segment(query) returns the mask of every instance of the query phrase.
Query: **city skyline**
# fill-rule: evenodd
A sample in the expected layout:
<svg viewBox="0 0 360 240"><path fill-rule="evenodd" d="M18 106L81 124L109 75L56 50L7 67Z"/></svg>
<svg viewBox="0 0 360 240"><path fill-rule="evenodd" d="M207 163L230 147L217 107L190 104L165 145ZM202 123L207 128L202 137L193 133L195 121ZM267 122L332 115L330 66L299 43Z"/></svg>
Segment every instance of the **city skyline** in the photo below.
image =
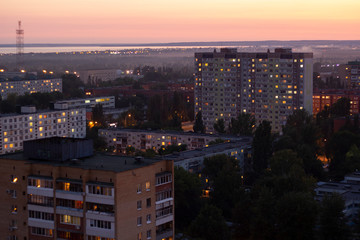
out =
<svg viewBox="0 0 360 240"><path fill-rule="evenodd" d="M0 37L0 44L9 44L15 42L15 31L18 21L22 21L25 32L25 43L149 43L172 42L205 41L249 41L272 40L356 40L360 39L360 32L355 30L360 23L360 16L356 13L360 6L360 2L353 0L345 0L341 2L330 0L326 1L294 0L296 1L276 0L270 1L262 0L250 1L246 0L242 1L229 0L221 1L200 1L194 2L189 0L168 2L163 0L128 2L120 2L113 0L108 0L99 2L91 0L84 2L80 1L72 2L68 0L51 2L40 0L29 2L21 0L16 2L8 2L2 6L3 10L0 23L1 30Z"/></svg>

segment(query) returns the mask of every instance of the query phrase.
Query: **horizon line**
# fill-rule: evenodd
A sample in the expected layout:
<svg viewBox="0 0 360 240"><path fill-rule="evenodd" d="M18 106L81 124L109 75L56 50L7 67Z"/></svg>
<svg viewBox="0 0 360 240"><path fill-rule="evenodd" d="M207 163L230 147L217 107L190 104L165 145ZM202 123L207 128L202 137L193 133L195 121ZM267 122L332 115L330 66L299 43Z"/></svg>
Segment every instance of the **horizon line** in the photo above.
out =
<svg viewBox="0 0 360 240"><path fill-rule="evenodd" d="M249 43L272 42L360 42L360 38L359 40L252 40L240 41L236 40L230 41L200 41L178 42L168 42L146 43L24 43L24 46L35 45L39 46L44 45L51 45L58 46L56 45L81 46L166 46L166 45L170 46L196 44L216 44L221 43L225 44L236 43ZM13 47L17 45L13 43L0 43L0 47Z"/></svg>

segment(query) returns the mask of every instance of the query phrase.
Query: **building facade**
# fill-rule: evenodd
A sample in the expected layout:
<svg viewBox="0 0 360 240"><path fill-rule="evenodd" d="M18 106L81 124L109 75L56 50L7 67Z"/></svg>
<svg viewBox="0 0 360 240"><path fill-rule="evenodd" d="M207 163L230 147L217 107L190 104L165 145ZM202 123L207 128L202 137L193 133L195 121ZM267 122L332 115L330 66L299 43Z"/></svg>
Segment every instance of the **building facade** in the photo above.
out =
<svg viewBox="0 0 360 240"><path fill-rule="evenodd" d="M194 150L194 149L207 147L211 141L215 141L216 139L221 138L224 140L231 141L229 140L237 141L242 139L241 137L212 135L210 134L201 134L189 132L167 131L153 131L133 129L110 128L108 129L99 129L99 136L104 137L108 147L113 147L116 151L121 153L125 153L127 147L133 147L136 149L141 150L152 149L157 150L163 147L171 145L187 145L187 150Z"/></svg>
<svg viewBox="0 0 360 240"><path fill-rule="evenodd" d="M23 153L4 155L0 158L1 166L1 182L0 191L4 193L0 207L1 211L1 220L0 231L3 239L26 239L33 240L60 239L83 240L139 240L145 239L168 240L174 240L173 162L165 160L159 161L101 155L90 156L76 161L27 160Z"/></svg>
<svg viewBox="0 0 360 240"><path fill-rule="evenodd" d="M238 114L242 112L253 114L257 122L267 120L271 122L273 131L280 131L282 125L286 123L286 118L296 109L305 109L311 113L312 111L313 53L294 53L289 49L275 49L275 52L249 53L241 53L234 49L225 48L218 52L195 53L195 114L202 110L203 121L206 127L206 131L211 133L214 132L213 125L218 119L223 119L226 127L230 122L231 118L236 118Z"/></svg>
<svg viewBox="0 0 360 240"><path fill-rule="evenodd" d="M104 97L96 97L80 99L73 99L57 101L57 103L62 104L67 104L69 108L92 108L96 106L94 105L101 104L103 108L115 108L115 97L113 96L106 96Z"/></svg>
<svg viewBox="0 0 360 240"><path fill-rule="evenodd" d="M178 152L166 156L166 159L174 160L174 167L181 167L190 172L197 173L201 172L204 166L203 163L205 158L212 157L216 155L223 154L234 158L239 161L239 166L242 172L247 171L250 167L250 162L252 150L252 139L247 137L244 141L232 142L227 142L209 146L204 148L193 150Z"/></svg>
<svg viewBox="0 0 360 240"><path fill-rule="evenodd" d="M54 110L36 111L36 107L21 107L21 113L7 114L0 115L0 154L9 153L22 150L23 148L23 141L52 137L57 136L63 137L84 138L86 135L86 108L69 109L61 105L56 107Z"/></svg>
<svg viewBox="0 0 360 240"><path fill-rule="evenodd" d="M23 95L27 93L29 94L39 92L45 93L46 92L52 92L57 91L62 92L62 79L58 78L60 79L51 79L29 80L1 80L0 83L0 94L2 98L2 99L6 99L9 94L12 94Z"/></svg>
<svg viewBox="0 0 360 240"><path fill-rule="evenodd" d="M341 98L348 98L350 101L350 114L358 114L360 109L360 102L359 104L360 96L360 90L352 89L320 89L322 90L318 90L314 91L313 96L313 114L315 115L323 110L324 110L325 106L329 107L333 105L335 103Z"/></svg>

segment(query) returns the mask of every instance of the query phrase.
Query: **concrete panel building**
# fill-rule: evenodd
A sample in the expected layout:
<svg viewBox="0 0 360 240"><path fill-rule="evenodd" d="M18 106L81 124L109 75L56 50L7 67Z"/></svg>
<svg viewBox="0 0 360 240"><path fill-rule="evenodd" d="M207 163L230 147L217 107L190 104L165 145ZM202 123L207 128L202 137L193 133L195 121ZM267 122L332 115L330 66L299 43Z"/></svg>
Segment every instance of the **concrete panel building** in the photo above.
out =
<svg viewBox="0 0 360 240"><path fill-rule="evenodd" d="M109 147L113 147L117 152L125 153L126 147L133 147L136 149L141 150L152 149L157 150L162 147L165 147L171 145L182 145L186 144L188 150L194 150L194 149L207 147L211 141L215 141L216 139L220 138L227 141L238 141L243 139L243 137L230 136L211 134L202 134L190 132L168 131L154 131L135 129L110 128L108 129L99 129L99 136L104 137L106 142Z"/></svg>
<svg viewBox="0 0 360 240"><path fill-rule="evenodd" d="M46 92L52 92L57 91L62 92L62 79L58 78L60 79L50 79L28 80L0 80L0 94L2 98L2 99L6 99L9 94L12 94L23 95L27 93L29 94L39 92L45 93Z"/></svg>
<svg viewBox="0 0 360 240"><path fill-rule="evenodd" d="M230 122L231 118L236 118L238 114L242 112L253 114L257 122L267 120L271 122L273 131L281 131L281 126L286 123L286 118L296 109L305 109L309 112L312 113L313 69L313 53L295 53L290 49L279 48L272 52L237 52L237 49L225 48L218 52L213 52L195 53L195 114L202 110L203 119L207 132L214 132L213 125L218 119L224 119L226 127Z"/></svg>
<svg viewBox="0 0 360 240"><path fill-rule="evenodd" d="M73 99L57 101L56 103L61 104L67 104L69 108L92 108L96 106L94 105L101 104L103 108L115 108L115 97L113 96L105 96L103 97L94 97L79 99Z"/></svg>
<svg viewBox="0 0 360 240"><path fill-rule="evenodd" d="M9 153L22 150L23 148L23 141L46 138L57 136L64 137L84 138L86 135L86 108L68 109L67 104L57 105L53 110L37 111L35 107L27 106L29 107L21 107L21 113L5 114L0 114L0 154Z"/></svg>

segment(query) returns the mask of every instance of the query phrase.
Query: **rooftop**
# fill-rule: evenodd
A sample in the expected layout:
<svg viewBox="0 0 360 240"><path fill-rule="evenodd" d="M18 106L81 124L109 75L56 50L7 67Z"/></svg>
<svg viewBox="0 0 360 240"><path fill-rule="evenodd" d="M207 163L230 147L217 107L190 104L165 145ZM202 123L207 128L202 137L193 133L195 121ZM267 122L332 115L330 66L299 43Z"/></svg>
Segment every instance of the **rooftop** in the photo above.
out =
<svg viewBox="0 0 360 240"><path fill-rule="evenodd" d="M174 162L180 161L191 158L198 157L203 157L216 153L220 153L226 150L237 148L246 148L251 147L251 142L252 142L251 138L250 138L237 142L228 142L212 145L209 146L209 147L193 150L178 152L168 155L167 155L163 157L169 160L174 160Z"/></svg>
<svg viewBox="0 0 360 240"><path fill-rule="evenodd" d="M138 159L134 157L127 157L111 155L103 154L98 153L90 157L84 158L80 160L72 160L60 162L61 161L52 161L29 159L22 153L17 153L2 155L1 154L0 159L20 160L25 161L29 164L39 164L50 165L54 167L60 166L63 167L67 167L78 168L88 170L99 170L115 172L122 172L143 167L151 165L159 161L154 159L143 159L145 158Z"/></svg>
<svg viewBox="0 0 360 240"><path fill-rule="evenodd" d="M251 141L251 137L245 136L222 135L212 134L199 133L189 132L184 132L172 130L145 130L141 129L121 128L109 128L105 129L101 129L101 130L105 130L121 132L133 132L153 134L166 134L194 136L205 137L211 137L215 138L228 139L232 141Z"/></svg>

